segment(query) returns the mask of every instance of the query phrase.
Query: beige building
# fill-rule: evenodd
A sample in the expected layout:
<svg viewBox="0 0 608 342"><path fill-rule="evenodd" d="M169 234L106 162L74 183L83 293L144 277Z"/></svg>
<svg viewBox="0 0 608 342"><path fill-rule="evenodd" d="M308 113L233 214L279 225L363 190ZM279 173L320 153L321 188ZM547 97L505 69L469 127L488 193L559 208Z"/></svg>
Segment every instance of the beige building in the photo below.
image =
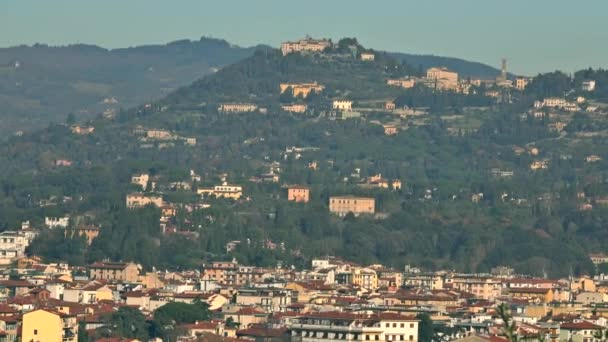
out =
<svg viewBox="0 0 608 342"><path fill-rule="evenodd" d="M132 175L131 179L131 183L140 186L142 190L145 190L150 179L149 175L144 173L140 174Z"/></svg>
<svg viewBox="0 0 608 342"><path fill-rule="evenodd" d="M21 341L36 342L49 342L53 341L62 342L76 342L78 339L78 322L76 316L66 314L49 310L39 309L24 314L22 324L22 336Z"/></svg>
<svg viewBox="0 0 608 342"><path fill-rule="evenodd" d="M242 186L233 185L229 185L229 184L225 182L221 185L217 185L212 188L202 188L197 190L197 194L205 196L209 196L213 195L217 198L223 198L240 199L243 194Z"/></svg>
<svg viewBox="0 0 608 342"><path fill-rule="evenodd" d="M137 282L139 275L139 266L133 263L128 262L96 262L88 267L89 269L89 277L93 280L121 281L132 282Z"/></svg>
<svg viewBox="0 0 608 342"><path fill-rule="evenodd" d="M231 113L248 112L252 112L258 110L258 106L254 104L250 103L224 103L226 104L221 104L218 109L218 111L225 113Z"/></svg>
<svg viewBox="0 0 608 342"><path fill-rule="evenodd" d="M149 195L141 193L132 193L127 195L126 200L126 205L128 209L142 208L148 205L153 205L159 208L163 206L163 201L162 196L156 195Z"/></svg>
<svg viewBox="0 0 608 342"><path fill-rule="evenodd" d="M305 203L309 202L310 190L309 188L305 186L293 185L292 186L288 186L288 201L300 202Z"/></svg>
<svg viewBox="0 0 608 342"><path fill-rule="evenodd" d="M361 53L360 58L363 61L374 61L375 59L375 54L373 53L369 53L363 52L365 53Z"/></svg>
<svg viewBox="0 0 608 342"><path fill-rule="evenodd" d="M397 127L393 125L385 125L383 126L384 130L384 134L387 135L394 135L398 134L399 130L398 127Z"/></svg>
<svg viewBox="0 0 608 342"><path fill-rule="evenodd" d="M146 131L146 137L150 139L161 140L169 140L173 138L173 136L170 131L158 129L152 129Z"/></svg>
<svg viewBox="0 0 608 342"><path fill-rule="evenodd" d="M529 82L529 78L523 77L517 77L515 80L515 88L519 90L524 90L527 86Z"/></svg>
<svg viewBox="0 0 608 342"><path fill-rule="evenodd" d="M291 89L293 96L296 97L301 96L305 98L312 92L321 93L326 87L315 82L312 83L280 83L280 93L283 94L287 89Z"/></svg>
<svg viewBox="0 0 608 342"><path fill-rule="evenodd" d="M387 84L392 86L401 87L407 89L412 88L416 85L415 79L411 78L406 78L404 79L391 79L387 80Z"/></svg>
<svg viewBox="0 0 608 342"><path fill-rule="evenodd" d="M427 70L426 77L429 81L433 82L435 87L438 89L452 90L456 90L459 84L458 81L458 73L451 71L444 67L435 67Z"/></svg>
<svg viewBox="0 0 608 342"><path fill-rule="evenodd" d="M281 107L284 111L296 113L302 113L306 112L307 108L307 105L303 104L290 104L286 105L281 105Z"/></svg>
<svg viewBox="0 0 608 342"><path fill-rule="evenodd" d="M317 52L323 52L327 48L331 47L332 45L331 41L326 39L313 39L309 37L305 37L307 38L296 41L289 41L281 43L281 51L284 56L296 52L304 53Z"/></svg>
<svg viewBox="0 0 608 342"><path fill-rule="evenodd" d="M373 198L350 196L332 196L329 200L329 208L330 212L338 215L339 216L344 216L351 212L356 216L363 214L371 214L375 213L375 199Z"/></svg>
<svg viewBox="0 0 608 342"><path fill-rule="evenodd" d="M501 285L500 281L492 277L482 276L458 275L449 279L449 283L453 289L470 293L476 296L476 298L487 299L493 299L498 297L501 293Z"/></svg>

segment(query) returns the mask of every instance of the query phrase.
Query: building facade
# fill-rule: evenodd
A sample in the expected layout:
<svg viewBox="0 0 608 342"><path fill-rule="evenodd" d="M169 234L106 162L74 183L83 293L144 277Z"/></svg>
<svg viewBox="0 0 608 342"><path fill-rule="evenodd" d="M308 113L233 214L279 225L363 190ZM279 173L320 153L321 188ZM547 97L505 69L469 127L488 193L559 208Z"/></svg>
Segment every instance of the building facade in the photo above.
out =
<svg viewBox="0 0 608 342"><path fill-rule="evenodd" d="M355 216L359 216L361 214L375 214L375 199L373 198L350 196L332 196L329 200L329 208L330 212L338 215L339 216L344 216L347 214L352 212Z"/></svg>

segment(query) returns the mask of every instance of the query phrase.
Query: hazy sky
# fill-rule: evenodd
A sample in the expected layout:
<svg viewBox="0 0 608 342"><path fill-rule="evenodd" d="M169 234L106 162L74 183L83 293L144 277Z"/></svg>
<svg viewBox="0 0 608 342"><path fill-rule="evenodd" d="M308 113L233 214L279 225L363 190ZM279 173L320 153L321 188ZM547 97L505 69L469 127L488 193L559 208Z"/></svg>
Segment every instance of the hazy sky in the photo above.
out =
<svg viewBox="0 0 608 342"><path fill-rule="evenodd" d="M300 38L307 34L317 37L339 38L345 36L355 36L365 46L392 51L460 57L499 66L501 56L508 57L510 71L527 74L560 69L568 72L585 67L608 67L608 0L385 0L308 0L302 1L280 0L0 0L0 46L40 43L59 45L78 42L95 44L110 48L131 46L152 43L161 43L184 38L197 39L204 35L227 39L230 43L246 46L262 43L277 46L283 40Z"/></svg>

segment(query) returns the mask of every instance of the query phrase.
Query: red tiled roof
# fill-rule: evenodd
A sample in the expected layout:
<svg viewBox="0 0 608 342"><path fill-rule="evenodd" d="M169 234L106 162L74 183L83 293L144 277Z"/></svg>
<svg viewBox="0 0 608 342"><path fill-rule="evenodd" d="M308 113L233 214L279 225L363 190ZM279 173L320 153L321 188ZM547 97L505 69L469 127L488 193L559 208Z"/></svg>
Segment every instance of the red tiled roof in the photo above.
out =
<svg viewBox="0 0 608 342"><path fill-rule="evenodd" d="M584 321L583 322L571 323L564 323L560 325L560 329L573 330L598 330L605 329L602 327L594 324L590 322Z"/></svg>

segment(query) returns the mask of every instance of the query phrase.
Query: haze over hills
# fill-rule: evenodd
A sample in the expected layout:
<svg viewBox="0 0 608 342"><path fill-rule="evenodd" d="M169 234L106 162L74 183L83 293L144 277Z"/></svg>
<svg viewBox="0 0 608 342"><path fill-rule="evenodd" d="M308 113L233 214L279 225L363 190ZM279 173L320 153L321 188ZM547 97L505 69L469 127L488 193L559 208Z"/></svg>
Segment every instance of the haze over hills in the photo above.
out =
<svg viewBox="0 0 608 342"><path fill-rule="evenodd" d="M69 113L74 113L77 120L83 120L109 109L127 108L155 100L177 88L186 85L215 70L249 56L261 46L245 48L232 45L223 40L202 37L199 41L181 40L162 45L151 45L109 50L93 45L80 44L56 47L39 44L32 46L20 46L0 49L0 99L3 104L0 114L3 120L0 132L4 135L20 130L29 131L46 126L50 122L63 122ZM499 71L483 64L458 59L435 56L422 56L393 53L394 57L416 68L426 68L439 65L446 66L464 76L493 79Z"/></svg>

